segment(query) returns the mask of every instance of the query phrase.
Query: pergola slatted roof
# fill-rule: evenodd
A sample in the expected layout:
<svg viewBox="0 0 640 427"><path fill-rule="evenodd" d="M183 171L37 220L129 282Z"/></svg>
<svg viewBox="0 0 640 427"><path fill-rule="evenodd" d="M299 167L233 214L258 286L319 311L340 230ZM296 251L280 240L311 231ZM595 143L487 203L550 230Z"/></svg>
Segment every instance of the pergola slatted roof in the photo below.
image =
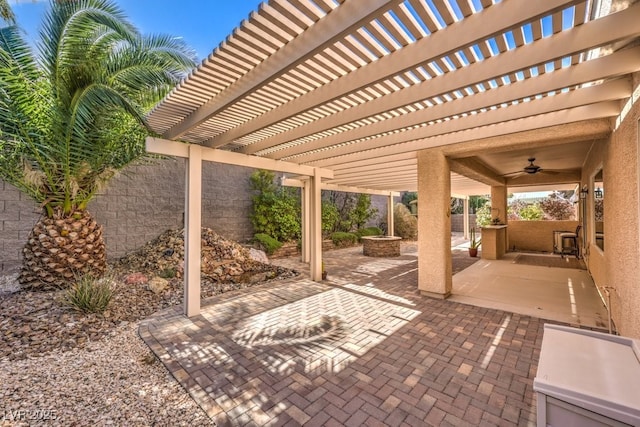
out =
<svg viewBox="0 0 640 427"><path fill-rule="evenodd" d="M147 116L151 127L164 137L255 156L332 169L335 173L332 183L377 189L408 190L416 188L415 151L440 146L592 120L605 120L620 113L621 101L630 96L629 74L640 70L640 49L632 44L640 35L640 4L635 3L599 19L589 19L594 13L586 0L505 1L494 3L489 0L342 0L270 0L249 16L210 56ZM463 194L464 180L454 174L452 189ZM602 126L594 126L594 133L583 138L600 136Z"/></svg>

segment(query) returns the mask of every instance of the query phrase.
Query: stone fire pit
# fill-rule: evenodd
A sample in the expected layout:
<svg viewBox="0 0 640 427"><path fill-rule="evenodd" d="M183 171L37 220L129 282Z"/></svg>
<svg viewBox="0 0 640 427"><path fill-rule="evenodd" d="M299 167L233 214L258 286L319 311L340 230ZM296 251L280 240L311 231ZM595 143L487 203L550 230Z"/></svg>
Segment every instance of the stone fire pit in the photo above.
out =
<svg viewBox="0 0 640 427"><path fill-rule="evenodd" d="M393 236L368 236L361 238L363 245L363 255L374 257L393 257L400 256L400 245L401 237Z"/></svg>

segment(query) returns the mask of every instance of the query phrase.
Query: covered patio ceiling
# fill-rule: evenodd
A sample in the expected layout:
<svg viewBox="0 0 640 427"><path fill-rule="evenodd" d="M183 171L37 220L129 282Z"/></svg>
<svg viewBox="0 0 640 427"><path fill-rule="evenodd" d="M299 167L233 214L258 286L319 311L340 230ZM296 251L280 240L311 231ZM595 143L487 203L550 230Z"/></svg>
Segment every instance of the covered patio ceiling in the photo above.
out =
<svg viewBox="0 0 640 427"><path fill-rule="evenodd" d="M334 176L325 183L378 190L413 191L417 188L416 151L441 148L452 160L452 194L488 194L488 183L476 180L480 174L515 185L527 185L526 179L504 175L525 167L530 156L545 169L561 170L554 182L562 182L579 169L592 143L612 132L611 118L618 115L632 90L631 73L640 70L640 5L637 1L515 0L270 0L249 16L212 54L147 116L150 126L164 139L194 143L213 148L331 170Z"/></svg>

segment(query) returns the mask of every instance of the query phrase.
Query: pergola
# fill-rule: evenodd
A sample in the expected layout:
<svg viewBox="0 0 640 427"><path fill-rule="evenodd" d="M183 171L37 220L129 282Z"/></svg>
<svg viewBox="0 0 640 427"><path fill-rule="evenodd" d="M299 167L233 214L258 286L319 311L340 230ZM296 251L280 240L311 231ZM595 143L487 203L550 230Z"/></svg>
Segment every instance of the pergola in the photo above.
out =
<svg viewBox="0 0 640 427"><path fill-rule="evenodd" d="M190 316L199 312L201 162L205 160L286 172L304 188L305 240L313 280L321 279L320 191L325 187L390 195L397 191L416 191L431 202L420 204L420 286L422 292L445 297L451 284L448 218L449 196L479 194L506 195L507 186L579 182L580 170L567 165L594 141L611 133L611 118L618 116L632 91L631 74L640 70L640 5L636 1L526 0L355 0L272 0L261 5L147 116L150 125L162 137L147 139L147 151L187 158L186 218L185 311ZM547 181L538 177L511 177L506 173L523 166L522 150L557 150L561 144L564 148L553 169L567 169ZM499 163L488 158L491 152L501 152Z"/></svg>

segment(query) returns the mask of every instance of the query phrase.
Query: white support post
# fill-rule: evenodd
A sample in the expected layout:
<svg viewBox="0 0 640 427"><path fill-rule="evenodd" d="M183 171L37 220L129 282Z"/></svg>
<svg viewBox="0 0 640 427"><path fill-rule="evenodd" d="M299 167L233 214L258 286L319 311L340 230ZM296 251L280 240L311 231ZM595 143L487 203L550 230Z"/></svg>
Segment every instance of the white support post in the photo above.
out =
<svg viewBox="0 0 640 427"><path fill-rule="evenodd" d="M200 293L201 285L200 281L201 261L201 207L202 185L202 147L195 144L190 144L186 165L185 194L185 255L184 264L185 268L184 277L184 312L187 317L192 317L200 314Z"/></svg>
<svg viewBox="0 0 640 427"><path fill-rule="evenodd" d="M469 237L470 228L469 217L469 196L465 196L463 199L463 231L464 239L468 239Z"/></svg>
<svg viewBox="0 0 640 427"><path fill-rule="evenodd" d="M321 218L321 176L317 168L314 175L310 180L310 237L311 246L310 261L310 276L312 281L321 281L322 275L322 241Z"/></svg>
<svg viewBox="0 0 640 427"><path fill-rule="evenodd" d="M394 236L394 193L390 192L388 197L387 204L387 236Z"/></svg>
<svg viewBox="0 0 640 427"><path fill-rule="evenodd" d="M310 180L302 181L303 185L301 189L301 224L302 228L301 233L301 261L305 263L310 263L311 257L311 230L310 232L311 222L310 218L311 214L311 185Z"/></svg>

